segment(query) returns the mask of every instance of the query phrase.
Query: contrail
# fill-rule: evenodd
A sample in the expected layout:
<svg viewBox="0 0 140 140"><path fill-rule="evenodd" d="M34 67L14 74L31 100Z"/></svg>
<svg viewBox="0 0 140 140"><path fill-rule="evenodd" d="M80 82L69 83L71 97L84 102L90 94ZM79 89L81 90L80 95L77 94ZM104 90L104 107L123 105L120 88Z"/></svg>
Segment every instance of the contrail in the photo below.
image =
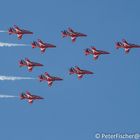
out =
<svg viewBox="0 0 140 140"><path fill-rule="evenodd" d="M7 32L9 31L0 30L1 34L3 32Z"/></svg>
<svg viewBox="0 0 140 140"><path fill-rule="evenodd" d="M29 46L29 44L18 44L10 43L6 43L0 42L0 47L10 47L23 46Z"/></svg>
<svg viewBox="0 0 140 140"><path fill-rule="evenodd" d="M0 81L9 80L13 81L18 80L32 80L37 78L27 77L21 77L7 76L0 76Z"/></svg>
<svg viewBox="0 0 140 140"><path fill-rule="evenodd" d="M6 95L0 95L0 98L17 98L18 96Z"/></svg>

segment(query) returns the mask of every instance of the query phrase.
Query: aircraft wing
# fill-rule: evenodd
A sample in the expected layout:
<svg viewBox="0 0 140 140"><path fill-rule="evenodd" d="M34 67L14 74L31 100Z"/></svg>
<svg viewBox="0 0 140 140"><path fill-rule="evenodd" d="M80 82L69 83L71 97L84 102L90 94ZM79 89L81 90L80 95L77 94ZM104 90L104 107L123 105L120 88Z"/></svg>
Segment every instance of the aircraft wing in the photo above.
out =
<svg viewBox="0 0 140 140"><path fill-rule="evenodd" d="M46 49L47 48L40 48L41 52L44 53Z"/></svg>
<svg viewBox="0 0 140 140"><path fill-rule="evenodd" d="M29 99L28 101L31 105L33 103L33 99Z"/></svg>
<svg viewBox="0 0 140 140"><path fill-rule="evenodd" d="M69 32L74 33L75 33L73 29L69 27L68 30Z"/></svg>
<svg viewBox="0 0 140 140"><path fill-rule="evenodd" d="M38 39L38 43L40 47L41 46L43 45L44 47L44 44L42 40Z"/></svg>
<svg viewBox="0 0 140 140"><path fill-rule="evenodd" d="M125 48L125 53L129 53L130 49L131 48Z"/></svg>
<svg viewBox="0 0 140 140"><path fill-rule="evenodd" d="M53 82L54 81L48 81L48 85L51 86L52 86Z"/></svg>
<svg viewBox="0 0 140 140"><path fill-rule="evenodd" d="M97 60L99 56L99 54L95 54L97 55L94 55L94 60Z"/></svg>
<svg viewBox="0 0 140 140"><path fill-rule="evenodd" d="M76 37L71 37L72 42L75 42L76 41Z"/></svg>
<svg viewBox="0 0 140 140"><path fill-rule="evenodd" d="M31 72L33 68L33 66L28 66L28 70Z"/></svg>
<svg viewBox="0 0 140 140"><path fill-rule="evenodd" d="M28 98L33 96L31 95L27 90L26 95Z"/></svg>
<svg viewBox="0 0 140 140"><path fill-rule="evenodd" d="M18 26L14 25L14 28L16 32L21 32L22 31Z"/></svg>
<svg viewBox="0 0 140 140"><path fill-rule="evenodd" d="M83 76L83 74L78 74L78 79L81 79Z"/></svg>
<svg viewBox="0 0 140 140"><path fill-rule="evenodd" d="M23 34L17 34L18 39L22 39Z"/></svg>
<svg viewBox="0 0 140 140"><path fill-rule="evenodd" d="M77 71L81 71L81 69L77 66L75 66L75 70Z"/></svg>

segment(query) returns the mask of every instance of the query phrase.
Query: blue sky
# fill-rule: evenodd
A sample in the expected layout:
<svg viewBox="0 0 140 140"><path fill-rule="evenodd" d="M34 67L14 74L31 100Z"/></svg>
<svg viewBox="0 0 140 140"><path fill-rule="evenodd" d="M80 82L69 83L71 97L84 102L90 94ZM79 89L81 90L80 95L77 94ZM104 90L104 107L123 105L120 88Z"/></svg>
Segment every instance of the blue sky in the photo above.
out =
<svg viewBox="0 0 140 140"><path fill-rule="evenodd" d="M140 44L140 21L139 17L140 9L139 10L140 1L124 0L119 0L115 1L109 0L104 1L98 0L58 0L23 0L25 1L14 0L10 1L6 0L1 0L0 17L0 29L4 31L15 24L23 28L33 31L35 35L24 35L22 40L18 40L14 34L10 36L5 33L1 33L1 42L20 43L30 44L34 40L39 38L47 42L55 44L58 48L49 49L42 55L38 49L32 49L31 46L24 47L4 48L0 48L0 62L1 66L0 71L0 75L25 76L32 77L36 77L46 71L53 75L63 77L64 81L55 83L50 89L46 83L41 83L37 80L12 81L4 81L0 82L0 94L19 95L20 92L28 90L34 94L38 94L46 99L42 101L37 101L30 105L26 102L18 99L0 99L0 139L5 140L29 140L42 140L46 139L53 140L78 140L93 140L95 132L100 132L113 133L118 132L123 133L127 132L130 133L139 132L140 128L139 123L140 114L139 111L140 101L139 103L140 96L139 79L140 65L139 61L140 57L140 49L131 50L129 54L125 55L124 50L116 50L114 45L116 41L120 41L122 38L126 38L129 42ZM91 45L104 50L111 52L109 56L101 56L96 62L92 60L92 56L85 56L83 50ZM18 61L26 57L44 64L43 68L35 68L32 73L28 73L27 69L18 67ZM78 38L74 44L69 38L62 39L60 31L71 27L77 31L87 34L88 38ZM85 76L82 80L78 80L76 76L69 76L68 71L69 67L77 65L84 69L92 70L95 75Z"/></svg>

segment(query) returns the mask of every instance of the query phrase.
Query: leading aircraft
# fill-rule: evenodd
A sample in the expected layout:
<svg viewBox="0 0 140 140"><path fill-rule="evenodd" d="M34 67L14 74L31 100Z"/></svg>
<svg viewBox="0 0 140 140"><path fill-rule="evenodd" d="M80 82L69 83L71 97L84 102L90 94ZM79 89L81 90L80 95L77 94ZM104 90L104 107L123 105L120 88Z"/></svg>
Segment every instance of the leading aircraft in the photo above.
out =
<svg viewBox="0 0 140 140"><path fill-rule="evenodd" d="M87 35L79 32L75 32L73 29L69 28L68 27L68 32L67 30L61 31L63 39L65 37L70 37L73 43L74 42L75 42L77 37L86 37Z"/></svg>
<svg viewBox="0 0 140 140"><path fill-rule="evenodd" d="M41 75L38 77L41 83L41 81L47 81L49 87L51 87L54 81L58 81L63 80L62 78L49 75L46 71L45 73Z"/></svg>
<svg viewBox="0 0 140 140"><path fill-rule="evenodd" d="M26 57L24 61L23 59L19 61L19 65L20 67L27 66L29 72L31 72L33 68L33 67L38 66L43 66L43 64L38 63L31 61L27 58Z"/></svg>
<svg viewBox="0 0 140 140"><path fill-rule="evenodd" d="M24 92L20 94L20 98L21 100L26 99L28 100L28 103L32 104L34 100L44 99L44 98L36 95L32 95L30 92L26 91L24 94Z"/></svg>
<svg viewBox="0 0 140 140"><path fill-rule="evenodd" d="M33 34L33 32L23 29L19 28L18 26L14 25L14 27L10 27L8 30L9 35L14 34L16 34L18 38L18 39L22 39L22 36L25 34Z"/></svg>
<svg viewBox="0 0 140 140"><path fill-rule="evenodd" d="M88 48L84 50L85 55L90 55L91 53L94 57L94 60L97 60L100 55L105 54L110 54L110 53L102 50L98 50L94 47L91 47L91 49Z"/></svg>
<svg viewBox="0 0 140 140"><path fill-rule="evenodd" d="M70 75L73 74L77 74L78 75L78 79L80 79L86 74L93 74L93 72L86 70L84 70L80 68L77 66L74 67L76 68L72 67L69 69L69 73Z"/></svg>
<svg viewBox="0 0 140 140"><path fill-rule="evenodd" d="M32 47L33 48L38 48L36 47L40 48L41 52L44 53L47 48L55 48L56 46L55 45L44 42L42 40L38 39L38 42L34 41L31 43Z"/></svg>
<svg viewBox="0 0 140 140"><path fill-rule="evenodd" d="M134 48L140 48L140 45L133 44L129 43L124 39L122 39L122 42L116 42L116 49L123 48L124 48L126 54L128 54L131 49Z"/></svg>

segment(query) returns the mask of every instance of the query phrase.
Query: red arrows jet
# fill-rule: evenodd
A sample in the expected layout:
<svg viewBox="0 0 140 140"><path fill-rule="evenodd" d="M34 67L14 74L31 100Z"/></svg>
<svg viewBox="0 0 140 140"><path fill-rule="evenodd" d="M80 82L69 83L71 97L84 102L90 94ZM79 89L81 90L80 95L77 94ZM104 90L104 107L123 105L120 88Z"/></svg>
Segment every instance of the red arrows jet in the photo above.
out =
<svg viewBox="0 0 140 140"><path fill-rule="evenodd" d="M47 48L55 48L56 46L55 45L46 43L39 39L38 38L38 42L34 41L33 41L31 45L32 45L32 48L38 48L36 47L40 48L41 52L44 53Z"/></svg>
<svg viewBox="0 0 140 140"><path fill-rule="evenodd" d="M129 51L133 48L140 48L140 45L133 44L129 43L124 39L122 39L122 42L117 42L116 45L116 49L123 48L125 49L125 52L126 54L130 52Z"/></svg>
<svg viewBox="0 0 140 140"><path fill-rule="evenodd" d="M73 74L77 74L78 75L78 79L80 79L84 76L82 75L89 74L93 74L93 72L87 70L83 70L81 69L77 66L74 67L76 68L72 67L69 69L69 73L70 75Z"/></svg>
<svg viewBox="0 0 140 140"><path fill-rule="evenodd" d="M8 29L9 35L13 34L17 34L18 39L22 39L22 36L25 34L32 34L34 33L27 30L21 29L17 26L15 24L14 27L11 27Z"/></svg>
<svg viewBox="0 0 140 140"><path fill-rule="evenodd" d="M28 103L32 104L34 100L44 99L44 98L36 95L32 95L30 92L26 91L25 93L21 93L20 96L20 98L21 100L26 99L28 100Z"/></svg>
<svg viewBox="0 0 140 140"><path fill-rule="evenodd" d="M75 42L77 37L86 37L87 35L82 33L76 32L72 29L70 28L69 27L67 32L67 30L61 31L63 39L65 37L71 37L72 42Z"/></svg>
<svg viewBox="0 0 140 140"><path fill-rule="evenodd" d="M98 51L95 47L91 47L91 49L87 48L88 49L84 50L85 55L90 55L91 53L94 57L94 60L98 59L99 56L103 54L110 54L110 53L105 51L99 50Z"/></svg>
<svg viewBox="0 0 140 140"><path fill-rule="evenodd" d="M58 81L63 80L62 78L58 77L50 76L46 71L44 75L43 74L38 77L41 83L41 81L47 81L48 82L48 86L51 87L54 81Z"/></svg>
<svg viewBox="0 0 140 140"><path fill-rule="evenodd" d="M30 73L32 71L33 67L38 66L44 66L42 64L30 61L28 58L25 58L25 60L21 60L19 61L19 65L20 67L27 66Z"/></svg>

